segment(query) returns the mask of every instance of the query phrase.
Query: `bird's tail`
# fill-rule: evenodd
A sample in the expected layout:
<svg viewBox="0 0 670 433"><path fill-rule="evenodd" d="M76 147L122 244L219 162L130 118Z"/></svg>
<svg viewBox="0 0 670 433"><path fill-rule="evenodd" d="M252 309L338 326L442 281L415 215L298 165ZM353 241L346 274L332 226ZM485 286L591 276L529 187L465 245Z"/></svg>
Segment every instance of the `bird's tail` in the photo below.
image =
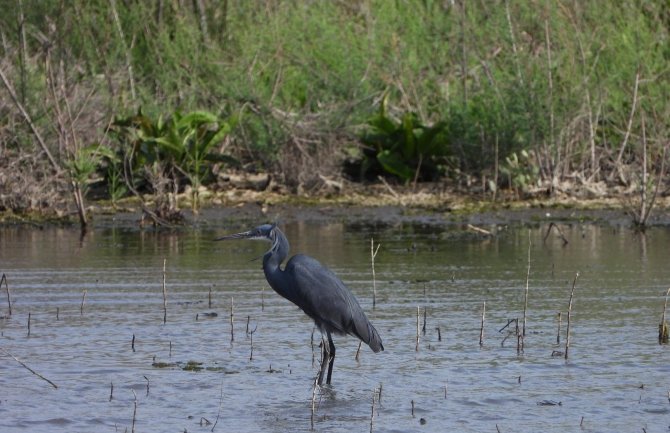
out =
<svg viewBox="0 0 670 433"><path fill-rule="evenodd" d="M376 353L384 350L381 338L378 332L375 328L365 316L363 321L361 320L355 323L355 332L356 336L360 338L364 343L368 344L371 349Z"/></svg>

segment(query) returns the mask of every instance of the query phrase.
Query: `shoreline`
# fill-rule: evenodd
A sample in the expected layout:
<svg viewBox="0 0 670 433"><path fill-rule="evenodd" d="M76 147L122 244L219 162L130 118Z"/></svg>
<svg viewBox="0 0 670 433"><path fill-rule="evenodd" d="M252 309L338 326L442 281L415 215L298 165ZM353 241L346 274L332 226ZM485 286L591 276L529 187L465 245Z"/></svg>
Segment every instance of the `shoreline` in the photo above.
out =
<svg viewBox="0 0 670 433"><path fill-rule="evenodd" d="M635 227L630 212L637 209L625 204L632 201L627 196L587 198L564 194L554 197L538 196L521 199L502 197L496 201L473 194L422 187L415 191L408 187L396 191L383 184L372 187L353 189L344 193L313 195L303 195L243 189L232 189L216 192L202 191L200 213L196 216L191 212L190 194L182 193L176 197L184 222L165 229L185 229L201 227L215 228L233 225L243 226L260 222L310 222L314 223L343 222L354 224L386 226L409 225L445 227L463 225L482 226L531 224L544 222L571 223L590 223ZM118 201L116 208L107 202L88 201L88 209L91 221L88 229L115 227L142 229L153 225L146 220L142 221L143 212L139 200L131 197ZM31 225L38 227L53 226L68 226L79 228L74 212L64 216L42 214L16 215L10 211L0 214L0 226ZM670 226L670 197L658 197L646 227ZM153 203L150 198L145 204L150 207Z"/></svg>

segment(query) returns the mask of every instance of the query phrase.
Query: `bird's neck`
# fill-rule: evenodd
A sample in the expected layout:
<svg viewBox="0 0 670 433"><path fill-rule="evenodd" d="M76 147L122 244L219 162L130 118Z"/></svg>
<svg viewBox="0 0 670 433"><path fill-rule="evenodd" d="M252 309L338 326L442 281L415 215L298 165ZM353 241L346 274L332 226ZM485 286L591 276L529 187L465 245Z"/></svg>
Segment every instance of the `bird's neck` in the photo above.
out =
<svg viewBox="0 0 670 433"><path fill-rule="evenodd" d="M284 287L286 286L282 283L284 276L284 272L280 266L288 255L289 251L289 244L282 232L278 231L277 236L271 248L263 257L263 268L266 278L273 289L282 296L288 299L288 293L285 293Z"/></svg>

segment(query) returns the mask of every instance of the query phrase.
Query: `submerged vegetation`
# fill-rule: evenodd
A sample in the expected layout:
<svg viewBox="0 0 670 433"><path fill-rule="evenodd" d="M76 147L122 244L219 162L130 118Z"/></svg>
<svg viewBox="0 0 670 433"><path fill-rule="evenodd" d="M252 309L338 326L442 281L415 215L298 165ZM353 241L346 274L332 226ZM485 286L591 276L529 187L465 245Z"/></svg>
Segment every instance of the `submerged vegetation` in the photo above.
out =
<svg viewBox="0 0 670 433"><path fill-rule="evenodd" d="M194 211L202 187L216 188L217 176L229 172L268 173L274 182L296 192L316 193L332 183L376 181L379 175L392 184L437 181L453 187L480 185L479 190L495 198L500 190L512 190L516 195L564 193L576 186L598 196L623 191L636 222L644 225L657 195L667 194L665 174L670 120L670 13L665 2L625 0L614 8L606 1L420 1L392 2L384 0L315 2L247 1L73 1L0 0L5 13L0 18L0 209L17 213L40 211L65 215L75 205L82 225L86 225L86 199L109 199L113 204L126 195L156 194L156 215L178 212L169 196L190 188Z"/></svg>

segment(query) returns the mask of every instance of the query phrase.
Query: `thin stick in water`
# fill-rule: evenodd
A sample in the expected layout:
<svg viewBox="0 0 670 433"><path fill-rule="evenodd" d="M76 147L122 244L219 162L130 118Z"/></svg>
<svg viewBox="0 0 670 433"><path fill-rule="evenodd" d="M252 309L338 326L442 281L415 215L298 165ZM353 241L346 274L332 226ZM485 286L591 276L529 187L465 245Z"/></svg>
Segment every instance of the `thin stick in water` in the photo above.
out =
<svg viewBox="0 0 670 433"><path fill-rule="evenodd" d="M415 351L419 352L420 334L420 308L421 307L417 306L416 321L416 344Z"/></svg>
<svg viewBox="0 0 670 433"><path fill-rule="evenodd" d="M524 301L523 315L523 319L522 336L525 337L526 335L526 323L528 300L529 284L529 280L531 265L531 241L530 237L531 233L529 229L528 234L528 251L527 268L526 283Z"/></svg>
<svg viewBox="0 0 670 433"><path fill-rule="evenodd" d="M235 298L231 297L230 312L230 316L231 336L231 342L235 341L234 340L234 299Z"/></svg>
<svg viewBox="0 0 670 433"><path fill-rule="evenodd" d="M142 376L144 377L147 383L146 386L146 396L148 396L150 391L150 385L149 380L146 375Z"/></svg>
<svg viewBox="0 0 670 433"><path fill-rule="evenodd" d="M558 316L558 320L557 335L556 344L559 345L560 343L560 336L562 321L562 313L559 311L557 315Z"/></svg>
<svg viewBox="0 0 670 433"><path fill-rule="evenodd" d="M10 290L7 281L6 275L3 273L1 278L0 279L0 286L2 286L3 281L5 286L7 296L8 312L9 316L13 315L12 314L12 305L11 301Z"/></svg>
<svg viewBox="0 0 670 433"><path fill-rule="evenodd" d="M425 337L426 331L427 313L427 307L424 306L423 313L423 318L422 335L424 335Z"/></svg>
<svg viewBox="0 0 670 433"><path fill-rule="evenodd" d="M166 324L167 316L167 300L166 279L166 263L167 259L165 258L164 257L163 268L162 290L163 294L163 308L164 312L163 323Z"/></svg>
<svg viewBox="0 0 670 433"><path fill-rule="evenodd" d="M84 289L82 297L82 299L80 307L80 315L84 316L83 315L84 307L87 294L87 290L85 289Z"/></svg>
<svg viewBox="0 0 670 433"><path fill-rule="evenodd" d="M29 311L28 315L27 326L27 336L30 337L31 329L31 314Z"/></svg>
<svg viewBox="0 0 670 433"><path fill-rule="evenodd" d="M113 382L110 382L110 392L109 401L111 402L113 399L113 393L114 389Z"/></svg>
<svg viewBox="0 0 670 433"><path fill-rule="evenodd" d="M372 403L371 408L370 427L370 433L374 432L373 431L373 424L375 408L375 396L378 390L374 389L373 390Z"/></svg>
<svg viewBox="0 0 670 433"><path fill-rule="evenodd" d="M33 374L37 376L41 379L47 382L52 386L57 389L58 387L55 383L48 379L31 368L24 363L15 356L6 350L4 348L0 347L0 351L1 351L12 358L17 362L23 367Z"/></svg>
<svg viewBox="0 0 670 433"><path fill-rule="evenodd" d="M373 308L376 307L376 284L375 263L375 259L381 244L377 244L377 246L375 250L374 244L374 240L375 239L371 238L371 264L373 280Z"/></svg>
<svg viewBox="0 0 670 433"><path fill-rule="evenodd" d="M212 309L212 286L210 286L208 296L208 308Z"/></svg>
<svg viewBox="0 0 670 433"><path fill-rule="evenodd" d="M480 332L479 339L479 345L483 347L484 327L485 321L486 305L486 301L484 301L483 306L481 320Z"/></svg>
<svg viewBox="0 0 670 433"><path fill-rule="evenodd" d="M355 359L358 363L359 359L360 353L362 345L362 341L359 341L358 347L356 352Z"/></svg>
<svg viewBox="0 0 670 433"><path fill-rule="evenodd" d="M667 344L669 339L669 332L668 325L666 322L666 314L668 301L668 297L670 294L670 288L666 291L665 300L661 321L659 325L659 344Z"/></svg>
<svg viewBox="0 0 670 433"><path fill-rule="evenodd" d="M570 341L570 336L571 314L572 306L575 286L577 280L579 276L579 271L575 275L573 282L570 296L567 316L566 341L564 357L567 361L568 356Z"/></svg>
<svg viewBox="0 0 670 433"><path fill-rule="evenodd" d="M132 388L131 390L134 396L134 405L132 421L131 433L134 433L135 431L136 418L137 410L137 396L134 390Z"/></svg>
<svg viewBox="0 0 670 433"><path fill-rule="evenodd" d="M216 418L211 430L211 432L213 432L217 424L220 417L221 410L223 399L223 380L221 381L220 394L220 399L219 406Z"/></svg>
<svg viewBox="0 0 670 433"><path fill-rule="evenodd" d="M131 344L131 348L134 353L135 351L135 334L133 334L132 337Z"/></svg>

